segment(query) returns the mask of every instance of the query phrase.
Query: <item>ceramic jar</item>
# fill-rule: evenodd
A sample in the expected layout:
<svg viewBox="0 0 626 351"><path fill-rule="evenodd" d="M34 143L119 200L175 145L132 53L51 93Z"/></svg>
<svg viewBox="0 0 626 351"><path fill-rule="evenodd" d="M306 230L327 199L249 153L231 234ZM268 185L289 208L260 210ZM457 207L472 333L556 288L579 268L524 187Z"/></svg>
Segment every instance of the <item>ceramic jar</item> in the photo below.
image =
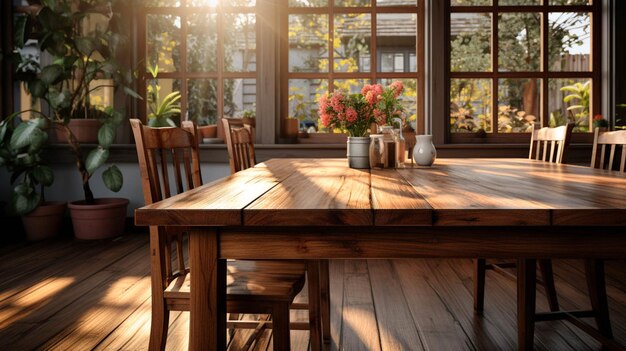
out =
<svg viewBox="0 0 626 351"><path fill-rule="evenodd" d="M432 135L416 135L416 143L413 150L413 159L416 165L421 166L431 166L434 162L436 158L436 150L432 142Z"/></svg>
<svg viewBox="0 0 626 351"><path fill-rule="evenodd" d="M347 144L347 156L350 168L361 169L369 169L370 167L369 153L370 149L370 136L366 137L348 137Z"/></svg>

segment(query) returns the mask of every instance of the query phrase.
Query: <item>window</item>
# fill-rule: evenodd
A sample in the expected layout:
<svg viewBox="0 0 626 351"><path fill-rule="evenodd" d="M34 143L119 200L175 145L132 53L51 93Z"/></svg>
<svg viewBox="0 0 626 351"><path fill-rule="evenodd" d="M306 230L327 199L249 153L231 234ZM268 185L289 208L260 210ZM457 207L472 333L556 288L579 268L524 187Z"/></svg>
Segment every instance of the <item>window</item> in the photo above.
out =
<svg viewBox="0 0 626 351"><path fill-rule="evenodd" d="M283 35L281 49L281 62L287 62L281 69L281 107L283 124L287 118L299 120L301 126L319 128L317 102L320 96L330 90L340 89L354 93L360 91L364 84L379 83L386 85L395 80L402 80L406 89L403 97L408 119L413 128L423 131L423 76L424 72L423 27L424 8L422 0L287 0L281 31Z"/></svg>
<svg viewBox="0 0 626 351"><path fill-rule="evenodd" d="M229 1L207 0L147 0L142 16L144 23L138 27L144 31L140 36L144 41L140 48L144 50L143 55L147 66L153 68L158 67L158 73L155 82L148 70L144 71L142 78L144 97L155 88L154 82L158 83L158 94L162 98L173 91L179 91L181 95L181 116L186 119L195 121L198 125L215 124L221 116L230 117L240 116L246 110L256 111L256 0L233 0ZM149 112L144 104L144 112Z"/></svg>
<svg viewBox="0 0 626 351"><path fill-rule="evenodd" d="M553 127L570 123L575 123L574 132L585 133L590 131L591 117L600 111L599 101L601 73L599 55L600 49L599 30L594 30L600 19L600 1L582 0L452 0L448 3L447 28L448 48L449 138L453 142L461 142L479 136L494 141L513 140L531 131L534 124Z"/></svg>

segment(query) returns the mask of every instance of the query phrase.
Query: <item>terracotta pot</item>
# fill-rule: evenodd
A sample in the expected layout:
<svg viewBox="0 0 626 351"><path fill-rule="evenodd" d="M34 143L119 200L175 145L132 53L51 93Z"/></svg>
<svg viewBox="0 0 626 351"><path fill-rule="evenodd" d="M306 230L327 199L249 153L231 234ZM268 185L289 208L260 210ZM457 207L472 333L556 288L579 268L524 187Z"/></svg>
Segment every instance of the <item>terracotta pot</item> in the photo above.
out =
<svg viewBox="0 0 626 351"><path fill-rule="evenodd" d="M216 138L217 136L217 125L208 125L204 126L199 126L198 129L203 139L204 138Z"/></svg>
<svg viewBox="0 0 626 351"><path fill-rule="evenodd" d="M45 202L32 212L21 217L28 241L37 241L51 238L57 236L60 232L62 228L63 218L66 207L66 202Z"/></svg>
<svg viewBox="0 0 626 351"><path fill-rule="evenodd" d="M122 198L103 198L94 200L96 203L92 205L85 204L85 201L77 201L69 203L69 207L75 236L77 239L88 240L103 239L116 237L124 234L125 225L126 211L129 200Z"/></svg>
<svg viewBox="0 0 626 351"><path fill-rule="evenodd" d="M243 124L247 124L252 126L255 127L256 125L256 120L257 119L253 118L244 117L243 119L242 117L243 123Z"/></svg>
<svg viewBox="0 0 626 351"><path fill-rule="evenodd" d="M85 144L93 144L98 143L98 131L102 124L96 119L71 119L68 125L70 129L79 142ZM56 124L55 124L48 130L51 143L67 143L68 136L64 128Z"/></svg>

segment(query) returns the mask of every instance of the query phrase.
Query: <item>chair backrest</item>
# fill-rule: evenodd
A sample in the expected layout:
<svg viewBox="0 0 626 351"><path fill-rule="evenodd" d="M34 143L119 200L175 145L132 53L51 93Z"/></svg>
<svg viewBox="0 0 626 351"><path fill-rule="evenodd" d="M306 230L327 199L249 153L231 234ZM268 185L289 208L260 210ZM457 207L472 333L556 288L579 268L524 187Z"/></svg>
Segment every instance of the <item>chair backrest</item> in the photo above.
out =
<svg viewBox="0 0 626 351"><path fill-rule="evenodd" d="M621 145L621 160L619 168L619 173L624 173L626 164L626 130L607 132L600 132L600 128L595 128L594 135L594 140L592 152L591 167L596 168L604 169L605 167L606 146L609 145L611 146L609 157L609 161L606 166L608 170L612 170L615 156L616 147ZM597 154L599 146L601 146L601 154L598 161L597 158Z"/></svg>
<svg viewBox="0 0 626 351"><path fill-rule="evenodd" d="M545 127L534 131L531 134L531 138L529 154L529 159L534 159L552 163L561 163L565 162L573 127L573 123L568 125L552 128Z"/></svg>
<svg viewBox="0 0 626 351"><path fill-rule="evenodd" d="M253 128L249 125L235 126L233 122L224 118L222 121L224 128L227 147L228 151L231 174L253 167L256 163L253 138L254 132Z"/></svg>
<svg viewBox="0 0 626 351"><path fill-rule="evenodd" d="M143 125L139 119L131 119L130 121L135 139L141 175L143 192L146 205L153 203L201 185L202 184L199 160L198 132L196 127L191 121L185 121L182 128L154 128ZM172 178L175 184L170 184Z"/></svg>
<svg viewBox="0 0 626 351"><path fill-rule="evenodd" d="M201 185L202 181L201 176L199 158L199 139L197 127L190 121L182 122L182 128L154 128L143 125L139 119L130 120L136 144L145 203L150 204ZM159 281L153 281L153 289L164 289L169 283L180 275L188 273L189 269L185 263L184 236L185 228L179 227L151 227L151 249L153 256L151 262L154 280L158 277ZM177 263L178 271L173 270L173 259ZM172 254L174 245L176 245L176 258ZM172 188L171 178L175 182ZM153 296L158 293L153 290Z"/></svg>

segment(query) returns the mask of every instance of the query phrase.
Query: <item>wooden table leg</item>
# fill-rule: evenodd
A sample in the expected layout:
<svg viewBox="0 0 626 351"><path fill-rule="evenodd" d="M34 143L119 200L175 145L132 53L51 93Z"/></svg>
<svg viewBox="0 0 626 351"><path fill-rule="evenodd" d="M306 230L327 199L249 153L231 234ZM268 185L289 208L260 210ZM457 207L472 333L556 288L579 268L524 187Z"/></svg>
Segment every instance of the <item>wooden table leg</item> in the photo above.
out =
<svg viewBox="0 0 626 351"><path fill-rule="evenodd" d="M609 315L608 300L606 292L604 265L604 261L599 259L591 260L589 259L585 261L586 278L592 307L594 313L597 326L602 335L609 339L613 338Z"/></svg>
<svg viewBox="0 0 626 351"><path fill-rule="evenodd" d="M320 261L320 277L321 305L322 334L324 343L331 343L330 315L330 293L329 270L329 260L325 259Z"/></svg>
<svg viewBox="0 0 626 351"><path fill-rule="evenodd" d="M517 266L517 308L518 330L518 350L533 350L534 340L534 324L536 296L536 260L532 259L519 259Z"/></svg>
<svg viewBox="0 0 626 351"><path fill-rule="evenodd" d="M318 351L322 350L322 322L320 312L320 260L307 260L307 267L309 310L310 345L312 351Z"/></svg>
<svg viewBox="0 0 626 351"><path fill-rule="evenodd" d="M189 350L202 350L219 351L226 350L226 260L218 260L218 231L210 228L193 228L190 233L189 257L190 261L191 287L190 335Z"/></svg>

